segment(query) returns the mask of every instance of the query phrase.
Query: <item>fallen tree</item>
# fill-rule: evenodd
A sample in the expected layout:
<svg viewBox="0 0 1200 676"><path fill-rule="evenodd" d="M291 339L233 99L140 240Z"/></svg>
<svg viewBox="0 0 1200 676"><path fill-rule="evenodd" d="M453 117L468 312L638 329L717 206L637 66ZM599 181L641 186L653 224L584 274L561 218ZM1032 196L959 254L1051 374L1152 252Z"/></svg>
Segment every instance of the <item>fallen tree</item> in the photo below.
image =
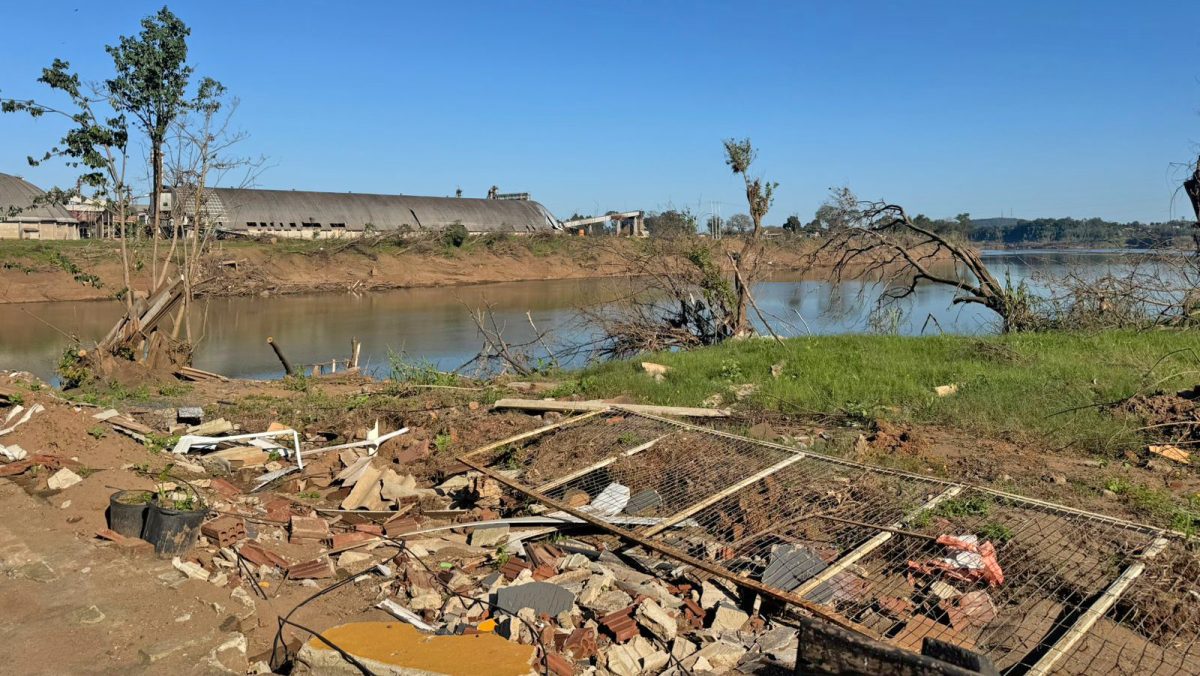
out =
<svg viewBox="0 0 1200 676"><path fill-rule="evenodd" d="M902 206L884 201L860 201L846 189L835 193L834 208L838 210L841 226L831 230L813 256L814 264L821 262L828 266L830 281L835 284L855 280L882 286L876 302L881 307L909 298L921 284L941 285L955 289L952 305L973 304L988 308L1000 317L1004 333L1038 327L1038 320L1025 287L1001 284L989 270L977 251L948 237L916 224Z"/></svg>

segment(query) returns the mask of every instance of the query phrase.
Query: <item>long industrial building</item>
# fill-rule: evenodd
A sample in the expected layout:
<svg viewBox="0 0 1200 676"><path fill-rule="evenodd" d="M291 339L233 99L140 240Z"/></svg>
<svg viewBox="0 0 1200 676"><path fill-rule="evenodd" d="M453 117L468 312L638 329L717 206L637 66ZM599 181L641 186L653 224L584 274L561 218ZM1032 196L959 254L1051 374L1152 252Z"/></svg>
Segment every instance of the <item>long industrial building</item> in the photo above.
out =
<svg viewBox="0 0 1200 676"><path fill-rule="evenodd" d="M0 173L0 239L45 239L49 240L80 239L79 223L64 207L54 204L39 204L37 199L45 193L32 184L16 176Z"/></svg>
<svg viewBox="0 0 1200 676"><path fill-rule="evenodd" d="M208 224L228 233L289 237L322 238L359 235L374 231L435 231L460 223L472 234L553 232L562 228L561 223L544 206L521 195L518 199L442 197L276 190L215 188L206 190L199 210ZM174 213L195 214L194 195L181 191L172 196Z"/></svg>

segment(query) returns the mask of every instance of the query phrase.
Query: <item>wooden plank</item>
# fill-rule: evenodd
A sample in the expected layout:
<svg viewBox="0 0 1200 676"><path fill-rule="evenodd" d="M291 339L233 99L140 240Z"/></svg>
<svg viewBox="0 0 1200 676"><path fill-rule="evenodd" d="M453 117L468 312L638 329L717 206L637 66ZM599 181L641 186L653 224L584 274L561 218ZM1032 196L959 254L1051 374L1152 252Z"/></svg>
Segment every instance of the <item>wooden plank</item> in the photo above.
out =
<svg viewBox="0 0 1200 676"><path fill-rule="evenodd" d="M605 412L606 409L589 411L582 415L562 420L555 423L534 429L478 448L461 457L472 457L514 443L542 435L547 432L595 417Z"/></svg>
<svg viewBox="0 0 1200 676"><path fill-rule="evenodd" d="M737 492L771 475L804 458L804 454L797 453L755 474L745 478L722 490L666 518L658 524L644 531L644 536L649 537L655 535L677 523Z"/></svg>
<svg viewBox="0 0 1200 676"><path fill-rule="evenodd" d="M636 544L674 559L714 576L727 580L736 585L796 606L837 625L875 639L879 638L877 633L824 607L809 601L795 594L765 585L754 579L741 577L728 570L707 561L702 560L663 542L608 522L594 514L581 511L532 488L527 487L512 479L470 459L466 456L458 456L459 461L506 486L540 502L620 537L631 543Z"/></svg>
<svg viewBox="0 0 1200 676"><path fill-rule="evenodd" d="M1146 562L1161 553L1170 543L1166 537L1157 537L1143 553L1113 581L1087 610L1080 615L1070 629L1057 640L1028 672L1026 676L1044 676L1052 672L1054 668L1103 616L1107 613L1123 594L1145 570Z"/></svg>
<svg viewBox="0 0 1200 676"><path fill-rule="evenodd" d="M563 476L537 487L538 491L545 492L561 486L573 480L614 463L618 460L635 455L651 448L659 441L669 435L663 435L655 439L605 459L599 461L581 469Z"/></svg>
<svg viewBox="0 0 1200 676"><path fill-rule="evenodd" d="M807 581L793 592L803 597L817 587L867 555L886 542L894 536L894 532L884 531L877 534L850 552L844 555L820 573ZM942 493L934 497L915 510L896 522L893 528L898 529L903 527L910 520L923 511L932 509L945 500L956 496L963 490L963 486L953 486Z"/></svg>
<svg viewBox="0 0 1200 676"><path fill-rule="evenodd" d="M616 409L645 414L709 418L730 416L730 412L726 409L663 406L631 404L615 404L598 400L582 401L564 401L517 399L510 398L498 400L492 408L543 411L570 412L580 412Z"/></svg>

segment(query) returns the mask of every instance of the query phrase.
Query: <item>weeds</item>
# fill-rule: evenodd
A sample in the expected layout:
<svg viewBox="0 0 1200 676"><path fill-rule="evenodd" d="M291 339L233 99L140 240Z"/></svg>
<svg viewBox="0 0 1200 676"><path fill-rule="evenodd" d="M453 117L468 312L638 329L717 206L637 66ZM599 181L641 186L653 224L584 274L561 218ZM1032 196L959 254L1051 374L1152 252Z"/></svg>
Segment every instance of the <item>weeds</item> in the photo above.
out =
<svg viewBox="0 0 1200 676"><path fill-rule="evenodd" d="M107 436L107 431L104 427L100 426L96 426L89 429L87 433L95 439L99 440Z"/></svg>
<svg viewBox="0 0 1200 676"><path fill-rule="evenodd" d="M389 376L391 380L400 383L427 385L456 385L459 381L457 374L441 372L434 363L426 359L410 359L402 352L395 352L389 349L388 358L390 372Z"/></svg>
<svg viewBox="0 0 1200 676"><path fill-rule="evenodd" d="M448 451L452 444L452 437L448 434L437 434L434 440L434 444L435 448L438 453L444 453Z"/></svg>

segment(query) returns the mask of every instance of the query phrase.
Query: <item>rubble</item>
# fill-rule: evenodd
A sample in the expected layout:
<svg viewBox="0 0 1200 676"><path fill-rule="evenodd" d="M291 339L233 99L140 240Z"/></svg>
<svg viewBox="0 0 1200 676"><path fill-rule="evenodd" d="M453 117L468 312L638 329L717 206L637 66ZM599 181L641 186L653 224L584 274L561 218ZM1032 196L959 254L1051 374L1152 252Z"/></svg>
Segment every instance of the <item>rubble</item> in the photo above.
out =
<svg viewBox="0 0 1200 676"><path fill-rule="evenodd" d="M63 490L82 482L84 479L74 472L67 468L61 468L47 480L47 485L50 490Z"/></svg>

